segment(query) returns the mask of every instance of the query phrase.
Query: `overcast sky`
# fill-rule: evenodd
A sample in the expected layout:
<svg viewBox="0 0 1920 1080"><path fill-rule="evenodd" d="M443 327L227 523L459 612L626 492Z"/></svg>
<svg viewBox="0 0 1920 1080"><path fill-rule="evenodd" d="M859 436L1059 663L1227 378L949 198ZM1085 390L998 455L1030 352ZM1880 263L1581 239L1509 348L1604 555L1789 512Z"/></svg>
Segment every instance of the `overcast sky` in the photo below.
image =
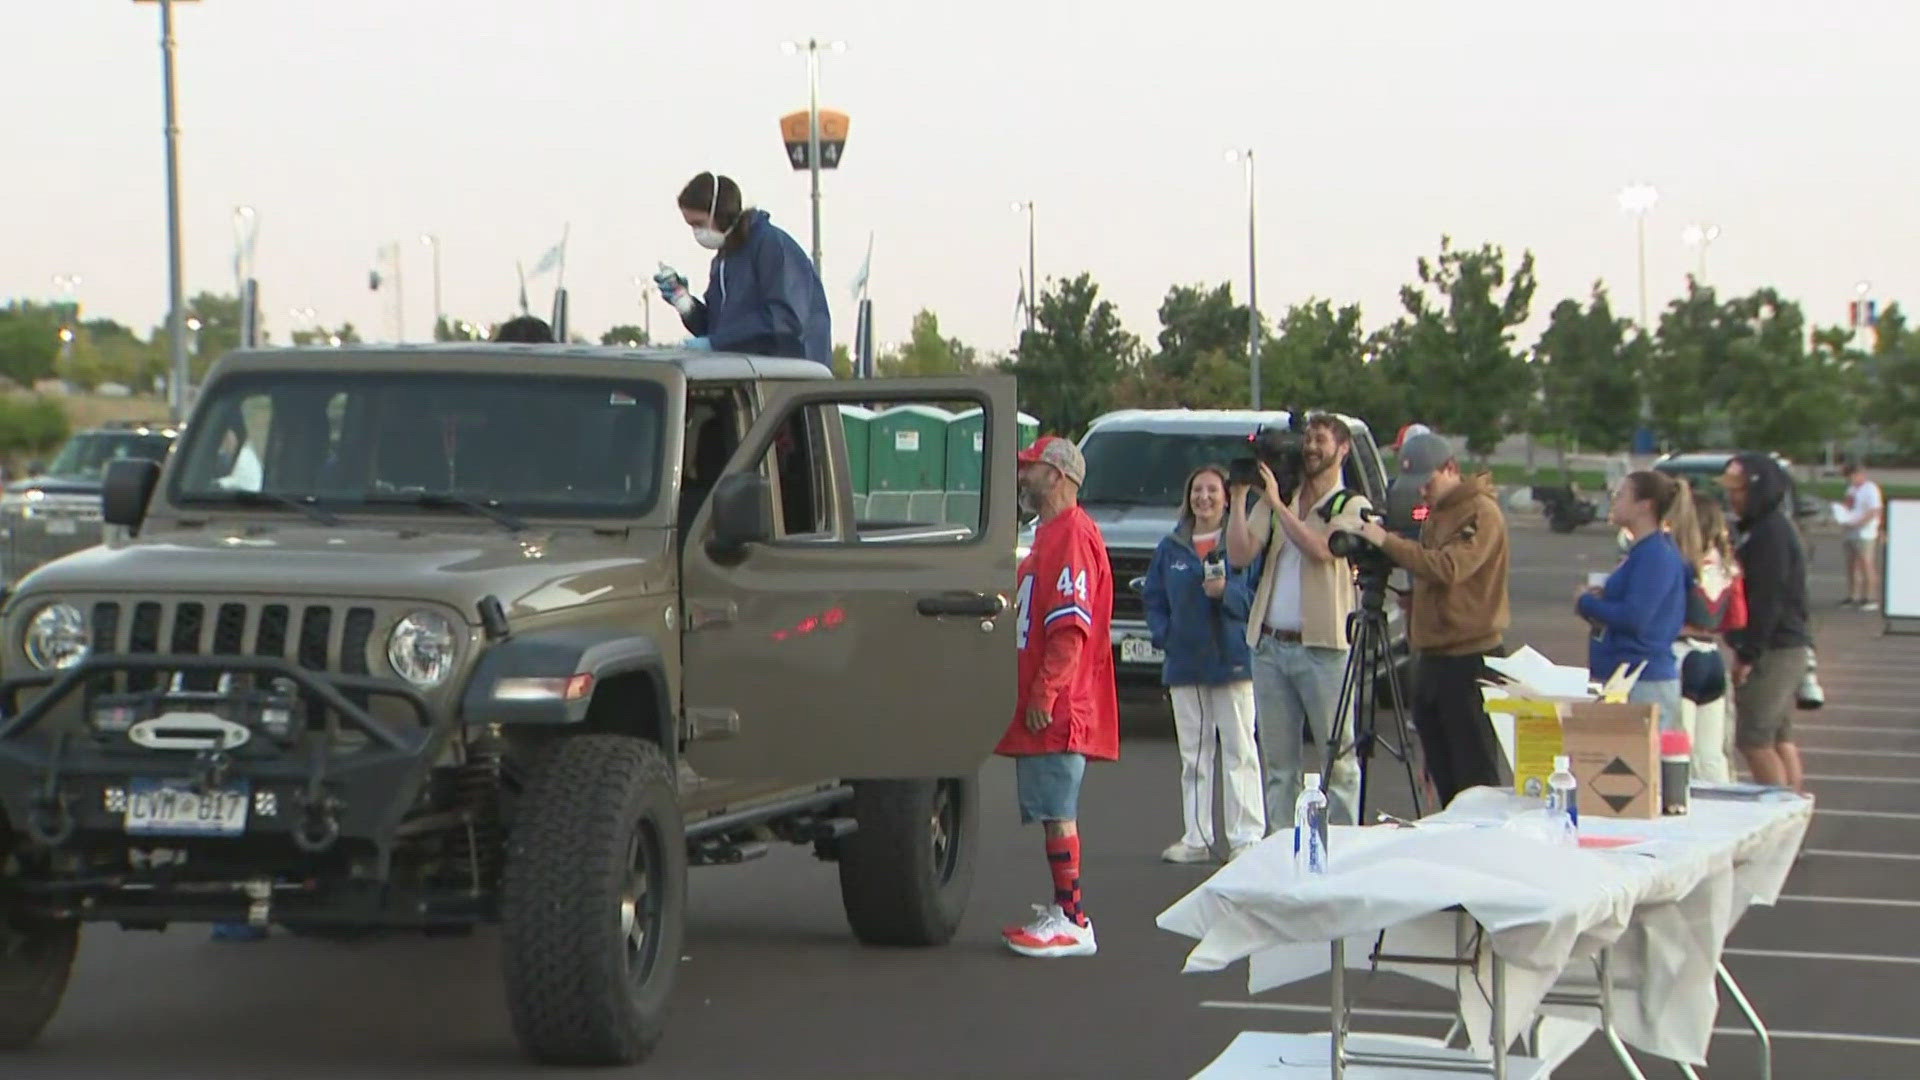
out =
<svg viewBox="0 0 1920 1080"><path fill-rule="evenodd" d="M1158 302L1171 282L1246 282L1244 177L1222 151L1251 145L1258 159L1260 306L1273 314L1311 294L1364 304L1369 327L1394 315L1396 290L1442 234L1536 252L1541 283L1535 314L1604 277L1623 315L1637 306L1633 230L1614 195L1636 178L1656 184L1662 198L1648 221L1649 288L1655 309L1681 289L1696 256L1680 239L1689 222L1719 224L1708 278L1726 290L1775 284L1833 323L1862 278L1888 299L1920 287L1916 52L1920 7L1900 0L1617 0L1613 3L1222 0L1194 7L1111 0L641 4L626 0L204 0L177 5L186 290L232 291L233 208L258 208L258 268L268 329L284 341L293 306L391 338L390 309L366 284L379 245L402 241L406 333L424 338L433 318L432 264L421 233L442 238L444 308L452 318L494 321L513 313L516 257L531 266L571 222L567 269L576 329L642 321L633 279L668 261L702 286L707 262L672 207L677 188L701 168L727 172L805 246L809 243L807 183L784 159L776 118L806 104L805 60L780 52L785 38L845 39L847 51L823 57L823 104L852 116L844 167L824 177L824 272L839 341L852 337L850 282L874 234L873 293L882 341L903 335L914 309L932 307L949 333L996 352L1012 345L1026 225L1013 200L1036 200L1042 278L1091 271L1133 330L1152 339ZM157 5L116 0L17 1L0 18L12 46L0 78L7 114L0 296L48 297L55 274L80 274L87 312L148 327L163 319L167 292ZM656 301L656 337L682 336ZM535 311L550 303L551 278L532 286Z"/></svg>

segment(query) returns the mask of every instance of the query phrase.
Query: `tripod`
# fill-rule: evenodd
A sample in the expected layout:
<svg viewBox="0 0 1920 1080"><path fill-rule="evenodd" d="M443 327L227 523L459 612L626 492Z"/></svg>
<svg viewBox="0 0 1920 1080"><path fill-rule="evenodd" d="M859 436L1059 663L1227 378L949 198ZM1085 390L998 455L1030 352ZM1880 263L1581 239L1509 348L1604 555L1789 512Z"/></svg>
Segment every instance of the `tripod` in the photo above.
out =
<svg viewBox="0 0 1920 1080"><path fill-rule="evenodd" d="M1360 776L1354 811L1356 825L1364 825L1372 754L1377 743L1402 764L1408 781L1415 817L1421 816L1421 794L1411 755L1411 728L1404 693L1394 664L1385 608L1386 575L1363 567L1361 571L1361 605L1347 615L1346 628L1350 649L1328 745L1325 773L1330 778L1351 722L1353 751ZM1378 690L1377 676L1384 672L1397 742L1381 736L1377 729Z"/></svg>

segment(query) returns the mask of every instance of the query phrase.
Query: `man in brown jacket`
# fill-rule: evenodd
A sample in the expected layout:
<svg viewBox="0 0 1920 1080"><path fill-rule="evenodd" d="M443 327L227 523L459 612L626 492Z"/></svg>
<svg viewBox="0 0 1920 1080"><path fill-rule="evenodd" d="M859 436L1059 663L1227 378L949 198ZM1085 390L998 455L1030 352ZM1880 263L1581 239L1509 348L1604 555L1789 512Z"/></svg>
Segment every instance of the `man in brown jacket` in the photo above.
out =
<svg viewBox="0 0 1920 1080"><path fill-rule="evenodd" d="M1412 707L1413 721L1421 740L1427 769L1443 807L1461 791L1480 785L1500 786L1502 752L1485 708L1480 686L1484 657L1499 648L1509 621L1508 582L1509 544L1506 524L1488 476L1464 477L1449 444L1437 434L1425 433L1408 437L1400 452L1400 483L1420 483L1421 502L1430 509L1418 542L1387 533L1378 522L1368 521L1358 532L1413 575L1409 637L1417 658Z"/></svg>

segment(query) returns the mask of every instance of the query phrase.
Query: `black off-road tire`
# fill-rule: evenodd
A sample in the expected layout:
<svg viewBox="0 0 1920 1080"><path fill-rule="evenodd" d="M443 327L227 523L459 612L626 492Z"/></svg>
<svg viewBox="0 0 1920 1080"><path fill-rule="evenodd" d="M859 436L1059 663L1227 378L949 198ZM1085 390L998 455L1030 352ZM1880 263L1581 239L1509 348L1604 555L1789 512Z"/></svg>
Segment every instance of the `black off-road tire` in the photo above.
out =
<svg viewBox="0 0 1920 1080"><path fill-rule="evenodd" d="M686 844L674 772L656 744L623 736L585 735L566 739L541 761L518 808L509 836L502 895L502 950L507 1002L516 1036L527 1053L546 1065L627 1066L643 1060L661 1038L681 956L686 900Z"/></svg>
<svg viewBox="0 0 1920 1080"><path fill-rule="evenodd" d="M975 868L978 830L977 780L971 777L936 780L857 781L851 814L858 822L858 830L837 844L843 906L855 937L868 945L914 947L943 945L951 940L965 912Z"/></svg>
<svg viewBox="0 0 1920 1080"><path fill-rule="evenodd" d="M78 946L80 924L73 922L22 922L0 925L0 1050L19 1050L31 1045L54 1015L63 999Z"/></svg>

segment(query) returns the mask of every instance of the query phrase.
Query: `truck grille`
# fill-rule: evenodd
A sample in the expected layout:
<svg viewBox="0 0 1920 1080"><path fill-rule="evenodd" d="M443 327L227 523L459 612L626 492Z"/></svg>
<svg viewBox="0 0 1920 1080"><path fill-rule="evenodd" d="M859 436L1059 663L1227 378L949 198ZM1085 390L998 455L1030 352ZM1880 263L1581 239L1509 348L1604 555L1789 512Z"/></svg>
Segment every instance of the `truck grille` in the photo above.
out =
<svg viewBox="0 0 1920 1080"><path fill-rule="evenodd" d="M372 607L229 602L212 604L195 601L146 601L133 602L101 601L90 612L96 654L150 655L162 652L183 655L240 656L245 655L288 659L312 671L361 676L370 673L370 648L377 615ZM150 674L132 674L129 690L151 689L155 678ZM210 681L212 676L196 676L196 681Z"/></svg>
<svg viewBox="0 0 1920 1080"><path fill-rule="evenodd" d="M1128 620L1140 621L1145 619L1143 599L1129 586L1132 579L1146 574L1152 560L1152 552L1117 551L1109 548L1108 555L1112 580L1113 600L1112 618L1116 621Z"/></svg>

